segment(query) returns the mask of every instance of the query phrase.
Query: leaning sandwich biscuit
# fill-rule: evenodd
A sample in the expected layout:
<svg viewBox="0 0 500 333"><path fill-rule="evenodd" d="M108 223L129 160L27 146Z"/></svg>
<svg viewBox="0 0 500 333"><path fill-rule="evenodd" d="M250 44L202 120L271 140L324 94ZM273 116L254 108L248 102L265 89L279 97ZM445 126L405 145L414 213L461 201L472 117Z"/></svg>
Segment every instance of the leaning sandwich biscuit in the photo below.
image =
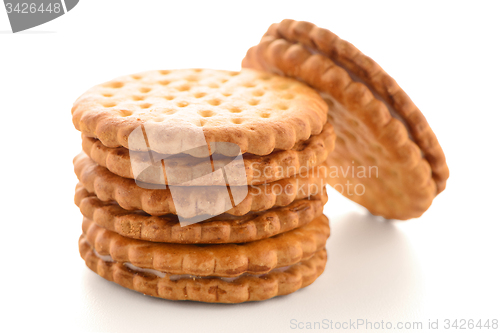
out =
<svg viewBox="0 0 500 333"><path fill-rule="evenodd" d="M341 39L331 32L307 22L285 21L271 26L258 45L249 49L242 63L242 67L263 70L299 80L306 83L320 93L329 106L328 121L334 126L337 136L336 147L327 159L330 169L329 183L345 196L367 208L371 213L391 219L407 219L420 216L431 204L435 196L444 190L449 173L443 151L423 114L399 86L380 66L349 43Z"/></svg>

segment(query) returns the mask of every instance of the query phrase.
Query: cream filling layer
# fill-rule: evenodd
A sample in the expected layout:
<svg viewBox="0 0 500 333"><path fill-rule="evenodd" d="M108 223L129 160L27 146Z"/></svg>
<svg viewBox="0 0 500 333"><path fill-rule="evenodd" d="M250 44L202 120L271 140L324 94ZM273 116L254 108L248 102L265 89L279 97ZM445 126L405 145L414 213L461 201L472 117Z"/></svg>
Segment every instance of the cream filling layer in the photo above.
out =
<svg viewBox="0 0 500 333"><path fill-rule="evenodd" d="M175 274L169 275L169 279L172 281L177 281L183 279L207 279L216 278L226 282L232 282L240 277L245 276L258 277L262 277L269 274L273 272L283 272L287 271L290 267L301 264L299 263L292 265L277 268L273 269L267 273L261 274L254 274L244 273L238 276L234 277L203 276L199 276L187 274ZM167 273L152 269L141 268L134 265L129 262L124 262L123 265L129 269L136 272L152 274L160 278L165 278L167 275ZM115 262L110 255L102 255L98 253L94 248L92 250L95 256L106 262L115 263Z"/></svg>

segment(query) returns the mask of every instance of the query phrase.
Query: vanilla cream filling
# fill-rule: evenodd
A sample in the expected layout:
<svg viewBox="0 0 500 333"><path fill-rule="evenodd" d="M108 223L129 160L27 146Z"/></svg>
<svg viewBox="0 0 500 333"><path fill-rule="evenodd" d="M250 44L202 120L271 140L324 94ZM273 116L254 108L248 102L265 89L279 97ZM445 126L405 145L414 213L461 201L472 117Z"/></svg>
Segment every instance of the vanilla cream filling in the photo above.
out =
<svg viewBox="0 0 500 333"><path fill-rule="evenodd" d="M271 273L272 272L283 272L287 271L290 267L301 264L299 263L292 265L277 268L273 269L267 273L261 274L254 274L244 273L238 276L234 277L203 276L199 276L187 274L174 274L168 276L171 281L177 281L183 279L205 279L216 278L226 282L232 282L242 276L262 277ZM129 269L136 272L153 274L160 278L163 278L167 276L167 273L152 269L141 268L134 265L129 262L124 262L123 265ZM92 251L97 257L106 262L115 263L115 262L110 255L102 255L98 253L94 248Z"/></svg>
<svg viewBox="0 0 500 333"><path fill-rule="evenodd" d="M114 262L114 261L110 255L102 255L98 253L96 252L98 251L93 250L94 255L95 255L102 260L106 262Z"/></svg>
<svg viewBox="0 0 500 333"><path fill-rule="evenodd" d="M136 271L143 273L148 273L153 274L159 277L160 278L164 278L166 275L166 273L156 270L152 269L148 269L142 268L135 266L129 262L125 262L122 264L131 270Z"/></svg>

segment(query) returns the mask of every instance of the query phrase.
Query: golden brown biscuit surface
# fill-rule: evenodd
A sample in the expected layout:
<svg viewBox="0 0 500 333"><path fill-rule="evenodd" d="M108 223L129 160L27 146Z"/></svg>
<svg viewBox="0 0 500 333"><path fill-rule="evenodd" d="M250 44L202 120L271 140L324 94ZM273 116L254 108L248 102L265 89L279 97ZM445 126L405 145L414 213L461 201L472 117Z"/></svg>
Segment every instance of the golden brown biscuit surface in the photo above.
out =
<svg viewBox="0 0 500 333"><path fill-rule="evenodd" d="M364 55L351 44L342 40L328 30L319 28L310 23L285 20L278 24L272 25L259 44L249 50L243 62L243 66L281 74L301 80L320 92L329 106L329 121L335 128L337 138L335 150L329 155L327 162L334 172L328 182L344 195L366 207L373 214L396 219L407 219L420 216L430 205L434 197L444 189L449 173L443 152L433 132L420 111L394 80L371 59ZM353 189L356 185L359 190L357 194ZM347 192L350 183L351 193Z"/></svg>
<svg viewBox="0 0 500 333"><path fill-rule="evenodd" d="M182 70L171 70L149 71L121 77L94 87L77 99L72 109L73 123L84 135L97 138L108 147L123 147L143 151L150 149L163 154L176 154L184 152L202 133L207 143L220 142L236 144L243 153L266 155L276 149L289 150L300 140L306 140L312 135L320 133L326 121L327 105L314 90L297 81L249 69L236 72L202 69L186 69ZM148 131L148 143L142 145L137 142L130 142L130 134L142 126ZM211 151L203 150L188 152L196 156L206 156ZM221 147L219 153L227 153Z"/></svg>

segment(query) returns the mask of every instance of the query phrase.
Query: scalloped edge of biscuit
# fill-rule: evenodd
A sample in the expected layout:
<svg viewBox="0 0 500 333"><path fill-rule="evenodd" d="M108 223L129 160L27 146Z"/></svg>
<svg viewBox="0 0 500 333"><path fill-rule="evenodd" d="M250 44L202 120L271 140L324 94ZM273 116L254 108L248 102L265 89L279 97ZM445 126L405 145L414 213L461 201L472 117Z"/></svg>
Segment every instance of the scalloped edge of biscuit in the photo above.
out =
<svg viewBox="0 0 500 333"><path fill-rule="evenodd" d="M365 55L352 44L340 38L329 30L320 28L309 22L286 19L279 23L271 25L263 38L270 36L283 39L293 43L299 43L329 58L346 71L353 73L364 81L367 85L381 96L395 110L405 123L411 135L412 139L418 146L431 167L432 175L437 187L437 193L442 192L446 186L446 182L449 177L449 172L444 153L435 135L423 114L404 91L389 74L384 71L373 59ZM362 91L358 93L359 97L363 95Z"/></svg>
<svg viewBox="0 0 500 333"><path fill-rule="evenodd" d="M157 217L127 211L112 202L103 202L94 195L89 193L82 185L78 184L75 193L75 203L80 209L83 216L94 221L97 225L126 237L155 242L162 242L184 244L208 244L241 243L253 241L274 236L301 226L322 215L323 207L327 200L326 189L322 194L306 199L295 201L288 206L276 208L259 213L250 213L246 216L234 219L223 219L216 217L209 220L183 227L178 222L178 218L172 215Z"/></svg>
<svg viewBox="0 0 500 333"><path fill-rule="evenodd" d="M427 210L435 196L444 189L449 173L442 150L428 124L407 122L404 114L391 114L390 108L396 110L399 105L392 106L381 100L373 94L379 94L376 90L352 78L349 69L344 68L337 60L335 52L353 52L373 66L377 65L369 58L363 55L349 43L341 40L328 30L318 28L311 23L286 20L279 24L273 24L257 46L250 48L242 62L242 66L255 68L293 77L298 77L318 90L331 94L351 111L365 108L362 120L391 154L391 159L387 164L396 161L404 167L406 180L400 184L396 184L399 180L395 178L389 181L405 189L410 199L398 203L396 199L387 202L386 208L376 202L381 199L356 196L345 196L364 206L372 213L390 219L408 219L420 216ZM422 147L419 137L423 133L434 138L431 146ZM393 82L391 87L395 87L395 81L380 69L376 74L385 76L384 80ZM415 107L412 117L422 113ZM321 52L329 47L331 52L327 55ZM331 153L327 161L331 161L331 156L337 153L338 149ZM329 183L334 187L336 179L330 179ZM406 106L412 101L408 99ZM416 128L425 124L424 128ZM338 141L341 133L337 133ZM435 160L441 161L436 165Z"/></svg>
<svg viewBox="0 0 500 333"><path fill-rule="evenodd" d="M277 296L290 294L313 283L324 271L327 259L326 250L321 250L308 259L284 272L273 272L264 278L243 276L232 282L227 282L218 278L200 279L183 279L176 281L171 281L168 276L161 278L138 272L132 271L119 262L112 263L106 262L95 255L90 247L84 240L80 239L79 246L80 255L89 269L105 279L118 284L126 288L151 296L171 300L185 300L215 303L238 303L252 301L262 301Z"/></svg>
<svg viewBox="0 0 500 333"><path fill-rule="evenodd" d="M118 176L96 163L82 152L73 159L75 173L82 184L88 192L93 193L102 201L115 201L123 208L127 210L142 210L151 215L158 216L169 214L178 214L176 204L185 204L182 209L185 219L208 213L210 207L219 207L225 204L227 193L226 187L219 186L195 187L180 187L175 202L169 189L147 189L138 186L134 180ZM239 216L244 215L251 211L257 212L269 209L276 206L285 206L296 200L304 198L321 193L323 188L326 184L326 168L320 167L307 170L307 176L298 175L270 183L248 187L248 195L238 204L225 212L229 214ZM225 194L218 197L214 194L218 193ZM185 196L180 192L185 191Z"/></svg>
<svg viewBox="0 0 500 333"><path fill-rule="evenodd" d="M314 253L324 248L330 233L328 217L322 215L306 225L272 237L243 244L214 244L206 245L157 243L133 239L125 237L101 227L91 220L84 217L82 227L84 238L94 250L102 256L110 255L115 262L129 262L133 265L142 268L152 269L171 274L190 274L200 276L208 276L233 277L246 273L251 274L260 274L267 273L273 269L291 265L312 257Z"/></svg>
<svg viewBox="0 0 500 333"><path fill-rule="evenodd" d="M332 125L327 123L320 134L314 135L307 140L297 143L291 150L275 151L266 156L243 154L243 161L245 165L246 183L241 185L239 177L228 178L228 182L233 186L250 185L258 185L294 176L288 171L299 170L304 167L310 168L323 163L334 149L336 136ZM132 168L129 150L123 147L115 148L106 147L97 139L82 135L82 149L93 161L106 168L113 173L124 178L135 179ZM205 186L209 182L213 182L212 178L208 179L204 177L196 179L190 172L200 163L206 163L206 159L198 159L192 156L175 158L170 155L167 160L177 163L176 171L183 175L182 179L189 177L190 181L185 181L180 186ZM168 185L168 181L163 177L159 177L156 173L141 175L140 181L147 183ZM158 161L167 156L157 155L153 160ZM164 167L159 163L157 172L161 170L163 175ZM149 153L139 153L144 155L144 159L150 159Z"/></svg>

